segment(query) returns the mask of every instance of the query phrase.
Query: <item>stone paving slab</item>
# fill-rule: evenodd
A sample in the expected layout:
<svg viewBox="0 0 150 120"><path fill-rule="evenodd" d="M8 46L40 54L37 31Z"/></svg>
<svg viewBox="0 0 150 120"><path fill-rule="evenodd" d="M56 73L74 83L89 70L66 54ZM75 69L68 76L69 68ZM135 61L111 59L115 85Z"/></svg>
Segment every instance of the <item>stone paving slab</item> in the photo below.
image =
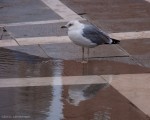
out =
<svg viewBox="0 0 150 120"><path fill-rule="evenodd" d="M81 63L81 59L73 60L69 60L55 59L45 55L49 54L45 53L43 48L43 50L38 48L40 47L36 45L35 46L25 47L27 46L13 47L0 48L0 59L1 57L0 66L0 78L17 78L38 77L42 77L63 76L72 76L93 75L97 75L118 74L131 74L146 73L150 72L150 69L145 66L142 65L137 61L129 57L122 57L120 56L116 57L98 58L94 58L90 59L88 63L86 64ZM33 49L31 52L31 48ZM52 55L52 51L50 51Z"/></svg>
<svg viewBox="0 0 150 120"><path fill-rule="evenodd" d="M111 58L99 58L93 59L88 62L88 64L82 64L81 61L76 61L72 60L67 61L63 61L63 73L65 76L74 75L74 76L81 75L103 75L116 74L114 75L123 74L132 74L149 73L150 71L150 69L140 64L134 60L129 57L113 57Z"/></svg>
<svg viewBox="0 0 150 120"><path fill-rule="evenodd" d="M0 40L0 47L4 47L7 46L5 47L12 46L18 46L18 44L15 40L11 39L7 39L9 40Z"/></svg>
<svg viewBox="0 0 150 120"><path fill-rule="evenodd" d="M110 37L120 40L126 40L139 39L144 39L145 38L146 40L146 37L148 41L150 37L150 31L140 31L138 32L124 32L120 33L122 32L116 33L112 33L108 34L110 35Z"/></svg>
<svg viewBox="0 0 150 120"><path fill-rule="evenodd" d="M40 0L32 0L28 1L24 0L14 0L12 1L8 0L4 0L0 2L0 16L1 14L0 24L9 23L22 22L33 21L48 20L52 20L63 19L58 15L46 5Z"/></svg>
<svg viewBox="0 0 150 120"><path fill-rule="evenodd" d="M70 9L59 0L40 0L48 6L48 7L54 11L63 18L63 19L68 21L73 20L85 20L80 16L75 13L75 12Z"/></svg>
<svg viewBox="0 0 150 120"><path fill-rule="evenodd" d="M29 46L14 46L4 47L4 48L14 51L18 51L19 52L28 54L33 56L37 56L45 58L49 58L48 57L42 49L37 45L31 45L33 46L27 45Z"/></svg>
<svg viewBox="0 0 150 120"><path fill-rule="evenodd" d="M149 38L149 25L149 8L147 2L140 0L121 1L117 0L113 1L107 0L101 1L82 1L74 0L72 1L67 1L68 3L75 2L69 6L75 6L74 8L80 13L86 12L87 14L82 16L90 20L105 31L114 32L126 32L124 35L115 33L111 35L127 39L129 40L122 40L119 46L111 45L112 46L104 45L91 49L90 54L91 60L86 64L82 64L80 60L82 55L81 48L68 41L69 40L63 41L67 34L65 30L61 30L60 26L65 24L65 22L48 23L46 24L36 22L36 25L18 23L21 25L13 24L7 27L8 31L18 39L13 41L4 40L0 41L0 42L5 45L5 41L8 45L16 45L16 47L10 47L0 48L1 53L0 54L1 59L0 64L0 82L2 82L0 90L0 95L3 96L0 100L0 112L0 118L5 118L4 114L12 116L21 112L24 116L38 120L45 119L63 119L59 116L72 120L76 119L87 120L103 118L104 119L109 118L115 120L149 120L149 107L144 107L149 104L149 85L149 74L144 74L150 72L149 65L149 39L139 39L140 37ZM42 0L47 6L40 1L31 0L34 4L32 10L34 10L36 3L44 9L39 12L41 16L47 15L51 11L54 16L52 18L46 17L46 20L54 19L55 20L62 19L69 20L75 17L80 18L80 17L72 12L73 16L67 17L68 13L58 9L56 7L64 8L60 2L56 0ZM104 79L110 83L105 89L101 89L99 78L103 82ZM38 21L45 20L44 17L34 18L26 18L25 22ZM87 97L74 97L75 92L84 93ZM61 37L63 34L63 39L56 41L55 37ZM28 44L29 46L17 46L16 41L22 45ZM87 83L87 79L91 81L95 80L96 84L91 83ZM46 6L51 7L56 10L56 14ZM39 42L47 45L32 45L34 44L38 44ZM15 0L16 4L20 4L18 0ZM74 85L82 82L82 85ZM46 14L41 14L44 10ZM17 19L11 18L13 19L11 23ZM44 43L42 38L46 38ZM13 42L13 44L9 44L7 42ZM25 17L23 17L17 20L21 20ZM132 30L132 33L126 33ZM120 74L118 75L109 75L111 74ZM14 10L18 10L18 8L14 8ZM10 21L6 19L6 23ZM51 40L47 38L51 36ZM65 80L64 84L61 80ZM132 38L137 40L130 40ZM57 43L53 43L54 40ZM99 77L98 75L104 75Z"/></svg>
<svg viewBox="0 0 150 120"><path fill-rule="evenodd" d="M150 55L150 46L149 48L150 44L150 39L139 39L133 40L135 39L128 39L130 40L125 40L120 42L120 46L128 52L129 54L134 55L146 55L144 56L149 55Z"/></svg>
<svg viewBox="0 0 150 120"><path fill-rule="evenodd" d="M150 92L149 94L150 88L150 81L149 83L150 78L150 74L127 74L125 75L116 75L112 76L114 75L103 76L105 79L109 81L111 85L115 88L122 94L127 98L135 105L142 110L145 114L150 115L150 105L149 107L150 101Z"/></svg>
<svg viewBox="0 0 150 120"><path fill-rule="evenodd" d="M135 59L142 65L148 68L150 68L150 55L147 56L143 55L137 55L133 56L134 58Z"/></svg>
<svg viewBox="0 0 150 120"><path fill-rule="evenodd" d="M82 85L78 86L78 85L74 86L70 85L63 86L48 86L16 87L0 88L0 95L4 97L0 97L0 107L0 111L2 111L0 114L0 118L7 117L11 117L15 115L20 115L20 112L23 117L28 117L29 120L33 120L33 118L37 120L45 119L48 118L52 118L55 120L55 118L61 119L65 119L74 120L74 119L81 120L87 120L101 118L110 118L113 120L148 120L148 116L145 115L141 110L136 107L122 95L114 88L111 86L106 87L105 89L101 89L99 84L93 84L89 85ZM77 93L76 92L85 94L87 96L82 99L73 98L73 94ZM76 105L73 103L78 102ZM53 105L58 107L52 107ZM58 110L57 108L59 108L59 112ZM78 87L78 92L77 90Z"/></svg>
<svg viewBox="0 0 150 120"><path fill-rule="evenodd" d="M86 76L71 76L55 77L43 77L27 78L16 78L0 79L0 88L5 87L20 87L37 86L42 86L59 85L79 85L96 84L102 84L108 82L106 81L101 77L96 75L88 76L88 75Z"/></svg>
<svg viewBox="0 0 150 120"><path fill-rule="evenodd" d="M139 62L144 66L150 68L150 61L149 63L150 59L150 46L149 48L150 44L150 40L148 39L139 39L135 40L131 39L132 40L127 40L121 41L120 46L124 49L131 55L132 55L134 59L135 59Z"/></svg>
<svg viewBox="0 0 150 120"><path fill-rule="evenodd" d="M94 24L101 28L105 31L110 32L122 32L137 31L141 31L150 30L150 25L149 27L150 21L150 9L149 4L147 1L141 0L129 0L123 1L117 0L111 1L113 0L102 0L104 1L95 0L94 2L90 0L66 0L60 0L64 3L70 8L74 10L76 13L80 14L84 13L83 14L82 16L87 19Z"/></svg>
<svg viewBox="0 0 150 120"><path fill-rule="evenodd" d="M66 43L71 43L72 42L69 38L68 36L49 36L51 37L47 36L49 37L35 37L31 38L33 37L29 38L17 38L16 41L17 41L19 45L35 45L40 44L38 45L43 44L51 44Z"/></svg>
<svg viewBox="0 0 150 120"><path fill-rule="evenodd" d="M24 38L35 37L54 36L65 36L67 35L67 31L63 29L61 29L61 26L67 23L63 22L59 22L61 23L57 23L43 24L32 25L16 26L7 26L6 28L8 31L9 32L13 34L15 38Z"/></svg>
<svg viewBox="0 0 150 120"><path fill-rule="evenodd" d="M42 45L41 46L47 54L49 56L53 58L61 59L66 60L81 59L82 57L82 49L81 47L76 45L73 43L60 43L56 44ZM94 57L98 58L103 57L120 56L129 56L129 54L123 51L116 46L114 45L101 45L95 48L91 48L90 50L90 54L89 57L94 58ZM85 47L85 54L87 57L87 50Z"/></svg>

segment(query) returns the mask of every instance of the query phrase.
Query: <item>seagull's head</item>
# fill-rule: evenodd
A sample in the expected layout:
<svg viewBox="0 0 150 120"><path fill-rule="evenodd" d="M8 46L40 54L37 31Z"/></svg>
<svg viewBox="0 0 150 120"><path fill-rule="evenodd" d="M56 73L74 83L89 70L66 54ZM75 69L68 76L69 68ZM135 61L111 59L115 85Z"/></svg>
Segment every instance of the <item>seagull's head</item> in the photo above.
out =
<svg viewBox="0 0 150 120"><path fill-rule="evenodd" d="M73 20L75 21L71 21L66 24L66 25L60 27L63 28L68 28L69 30L74 29L81 27L82 23L81 23L77 20Z"/></svg>

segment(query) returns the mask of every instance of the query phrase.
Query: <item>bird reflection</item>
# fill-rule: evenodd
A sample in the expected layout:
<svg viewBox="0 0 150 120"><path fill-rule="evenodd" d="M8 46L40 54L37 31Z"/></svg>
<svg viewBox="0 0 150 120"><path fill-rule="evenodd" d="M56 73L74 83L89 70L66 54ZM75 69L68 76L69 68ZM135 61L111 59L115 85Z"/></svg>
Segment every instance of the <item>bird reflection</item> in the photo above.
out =
<svg viewBox="0 0 150 120"><path fill-rule="evenodd" d="M78 106L80 103L81 102L92 98L96 96L96 95L99 91L104 89L108 87L109 85L109 83L103 83L99 84L85 85L73 85L69 86L68 92L68 96L69 95L67 100L69 104L71 104L75 106Z"/></svg>

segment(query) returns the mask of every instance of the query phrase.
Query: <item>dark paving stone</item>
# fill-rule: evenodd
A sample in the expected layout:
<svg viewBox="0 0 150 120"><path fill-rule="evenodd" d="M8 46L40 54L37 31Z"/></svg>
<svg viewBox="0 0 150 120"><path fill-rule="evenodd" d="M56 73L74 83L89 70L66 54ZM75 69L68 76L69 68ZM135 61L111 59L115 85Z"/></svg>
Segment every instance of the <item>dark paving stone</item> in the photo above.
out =
<svg viewBox="0 0 150 120"><path fill-rule="evenodd" d="M150 39L139 39L133 40L135 39L132 39L128 40L124 40L120 42L120 46L128 52L129 54L134 55L150 55Z"/></svg>
<svg viewBox="0 0 150 120"><path fill-rule="evenodd" d="M46 24L32 25L16 26L12 26L6 27L7 30L14 35L15 38L21 38L36 37L51 36L63 36L67 35L67 31L63 29L61 29L61 26L67 23L52 23L50 24Z"/></svg>
<svg viewBox="0 0 150 120"><path fill-rule="evenodd" d="M61 17L59 16L52 10L47 6L40 0L9 0L1 0L0 3L0 16L1 14L0 24L8 23L25 22L33 21L50 20L54 20L61 19Z"/></svg>
<svg viewBox="0 0 150 120"><path fill-rule="evenodd" d="M124 49L130 54L132 55L134 59L135 59L144 66L150 68L150 61L149 63L150 59L150 40L148 39L139 39L135 40L127 40L121 41L120 46Z"/></svg>
<svg viewBox="0 0 150 120"><path fill-rule="evenodd" d="M149 73L150 71L150 69L143 66L136 61L130 58L126 57L115 57L113 58L103 58L95 60L91 60L87 63L89 64L83 64L79 62L71 61L64 61L64 75L66 76L75 75L73 76L80 75L98 75L121 74L132 74Z"/></svg>
<svg viewBox="0 0 150 120"><path fill-rule="evenodd" d="M97 0L92 1L90 0L66 0L60 0L63 2L69 7L79 14L82 13L87 13L83 15L83 16L96 25L102 29L109 32L123 32L136 31L140 31L149 30L150 28L150 10L149 3L143 0L124 0L126 1L120 0L105 0L101 1Z"/></svg>
<svg viewBox="0 0 150 120"><path fill-rule="evenodd" d="M112 87L110 86L104 87L106 88L101 89L101 84L96 84L98 85L91 84L93 85L82 85L56 86L24 87L18 88L20 87L12 88L0 88L0 96L4 96L0 98L0 119L1 119L5 117L9 117L22 116L21 120L24 120L23 117L28 117L28 120L42 120L46 119L51 120L83 120L100 119L100 118L108 120L149 120L148 116L147 116L117 91ZM76 91L74 90L78 90L78 92L83 92L82 96L77 98L73 97ZM78 104L73 104L78 101ZM79 89L74 89L77 88Z"/></svg>

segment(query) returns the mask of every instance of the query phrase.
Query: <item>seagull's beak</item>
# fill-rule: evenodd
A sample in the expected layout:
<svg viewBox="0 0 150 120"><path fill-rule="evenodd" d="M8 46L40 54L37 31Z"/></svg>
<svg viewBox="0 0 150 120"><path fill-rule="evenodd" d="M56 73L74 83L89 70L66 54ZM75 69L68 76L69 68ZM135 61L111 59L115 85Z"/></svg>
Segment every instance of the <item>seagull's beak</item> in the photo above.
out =
<svg viewBox="0 0 150 120"><path fill-rule="evenodd" d="M61 26L61 28L67 28L67 26L63 25L65 26Z"/></svg>

